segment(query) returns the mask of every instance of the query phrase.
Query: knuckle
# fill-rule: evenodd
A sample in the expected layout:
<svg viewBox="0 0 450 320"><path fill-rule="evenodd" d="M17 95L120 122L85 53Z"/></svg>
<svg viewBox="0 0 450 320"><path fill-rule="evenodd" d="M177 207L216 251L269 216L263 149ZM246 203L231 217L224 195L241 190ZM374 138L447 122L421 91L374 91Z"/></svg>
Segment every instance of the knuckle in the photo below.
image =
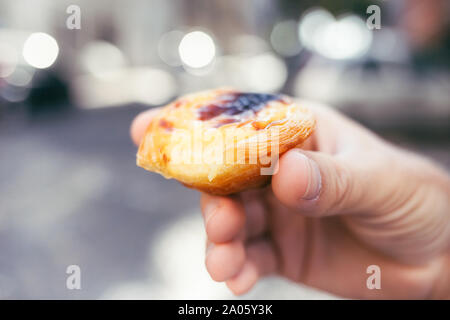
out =
<svg viewBox="0 0 450 320"><path fill-rule="evenodd" d="M338 163L336 170L336 177L334 180L334 187L333 185L335 204L334 202L334 207L338 209L343 209L351 205L350 202L354 193L354 187L355 183L354 182L353 175L348 166L344 166Z"/></svg>

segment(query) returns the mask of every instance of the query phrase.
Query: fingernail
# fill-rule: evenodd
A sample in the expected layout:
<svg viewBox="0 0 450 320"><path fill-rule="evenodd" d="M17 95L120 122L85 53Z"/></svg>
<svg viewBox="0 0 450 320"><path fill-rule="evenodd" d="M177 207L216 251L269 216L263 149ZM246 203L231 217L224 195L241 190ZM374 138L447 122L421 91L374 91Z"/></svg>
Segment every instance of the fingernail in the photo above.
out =
<svg viewBox="0 0 450 320"><path fill-rule="evenodd" d="M321 187L321 174L318 166L316 162L308 157L302 153L300 153L304 158L305 164L307 169L308 179L307 178L308 184L306 190L302 198L304 200L314 200L318 198L320 193Z"/></svg>

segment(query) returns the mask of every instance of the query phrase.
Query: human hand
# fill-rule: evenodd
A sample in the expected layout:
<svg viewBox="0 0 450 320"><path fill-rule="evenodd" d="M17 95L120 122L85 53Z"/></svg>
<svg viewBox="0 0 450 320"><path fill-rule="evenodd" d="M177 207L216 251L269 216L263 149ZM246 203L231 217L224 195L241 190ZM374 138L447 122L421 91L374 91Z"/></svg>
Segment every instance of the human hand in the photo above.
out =
<svg viewBox="0 0 450 320"><path fill-rule="evenodd" d="M212 278L217 281L224 281L235 294L245 293L263 276L277 274L300 283L346 297L361 298L450 298L450 180L447 173L427 160L388 144L364 128L327 107L305 101L314 110L317 120L316 131L302 148L290 150L279 158L279 170L272 178L272 184L264 189L247 191L227 198L202 194L201 205L208 239L206 266ZM136 117L130 133L137 144L156 109ZM381 268L382 290L369 290L366 285L366 267L376 265Z"/></svg>

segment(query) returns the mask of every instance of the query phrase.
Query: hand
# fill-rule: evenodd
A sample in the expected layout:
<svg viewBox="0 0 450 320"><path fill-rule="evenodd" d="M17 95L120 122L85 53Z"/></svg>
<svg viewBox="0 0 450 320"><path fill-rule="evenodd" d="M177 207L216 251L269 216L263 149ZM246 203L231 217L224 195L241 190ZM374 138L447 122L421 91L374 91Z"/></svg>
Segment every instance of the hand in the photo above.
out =
<svg viewBox="0 0 450 320"><path fill-rule="evenodd" d="M208 239L206 265L211 277L217 281L224 281L235 294L245 293L263 276L277 274L299 283L351 298L450 298L450 180L446 172L427 160L388 144L364 128L327 107L304 101L314 110L317 120L316 131L302 148L290 150L279 159L279 170L272 178L272 184L264 189L248 191L227 198L202 194L201 205ZM136 144L140 141L148 123L156 111L152 110L137 117L133 123L131 133ZM377 264L381 271L381 290L369 290L366 285L367 278L366 267Z"/></svg>

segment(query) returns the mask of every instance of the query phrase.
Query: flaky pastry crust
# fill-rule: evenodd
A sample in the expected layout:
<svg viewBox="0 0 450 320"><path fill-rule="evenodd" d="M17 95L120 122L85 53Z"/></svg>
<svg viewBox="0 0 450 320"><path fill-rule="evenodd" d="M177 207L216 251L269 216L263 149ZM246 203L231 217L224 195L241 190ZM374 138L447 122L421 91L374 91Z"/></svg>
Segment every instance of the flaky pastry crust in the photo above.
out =
<svg viewBox="0 0 450 320"><path fill-rule="evenodd" d="M290 98L280 95L249 93L239 92L232 89L217 89L184 96L162 108L149 124L137 154L137 165L151 171L159 173L168 178L175 178L188 187L212 194L226 195L252 188L262 187L269 182L279 156L294 147L301 145L313 132L315 121L311 111L299 105Z"/></svg>

